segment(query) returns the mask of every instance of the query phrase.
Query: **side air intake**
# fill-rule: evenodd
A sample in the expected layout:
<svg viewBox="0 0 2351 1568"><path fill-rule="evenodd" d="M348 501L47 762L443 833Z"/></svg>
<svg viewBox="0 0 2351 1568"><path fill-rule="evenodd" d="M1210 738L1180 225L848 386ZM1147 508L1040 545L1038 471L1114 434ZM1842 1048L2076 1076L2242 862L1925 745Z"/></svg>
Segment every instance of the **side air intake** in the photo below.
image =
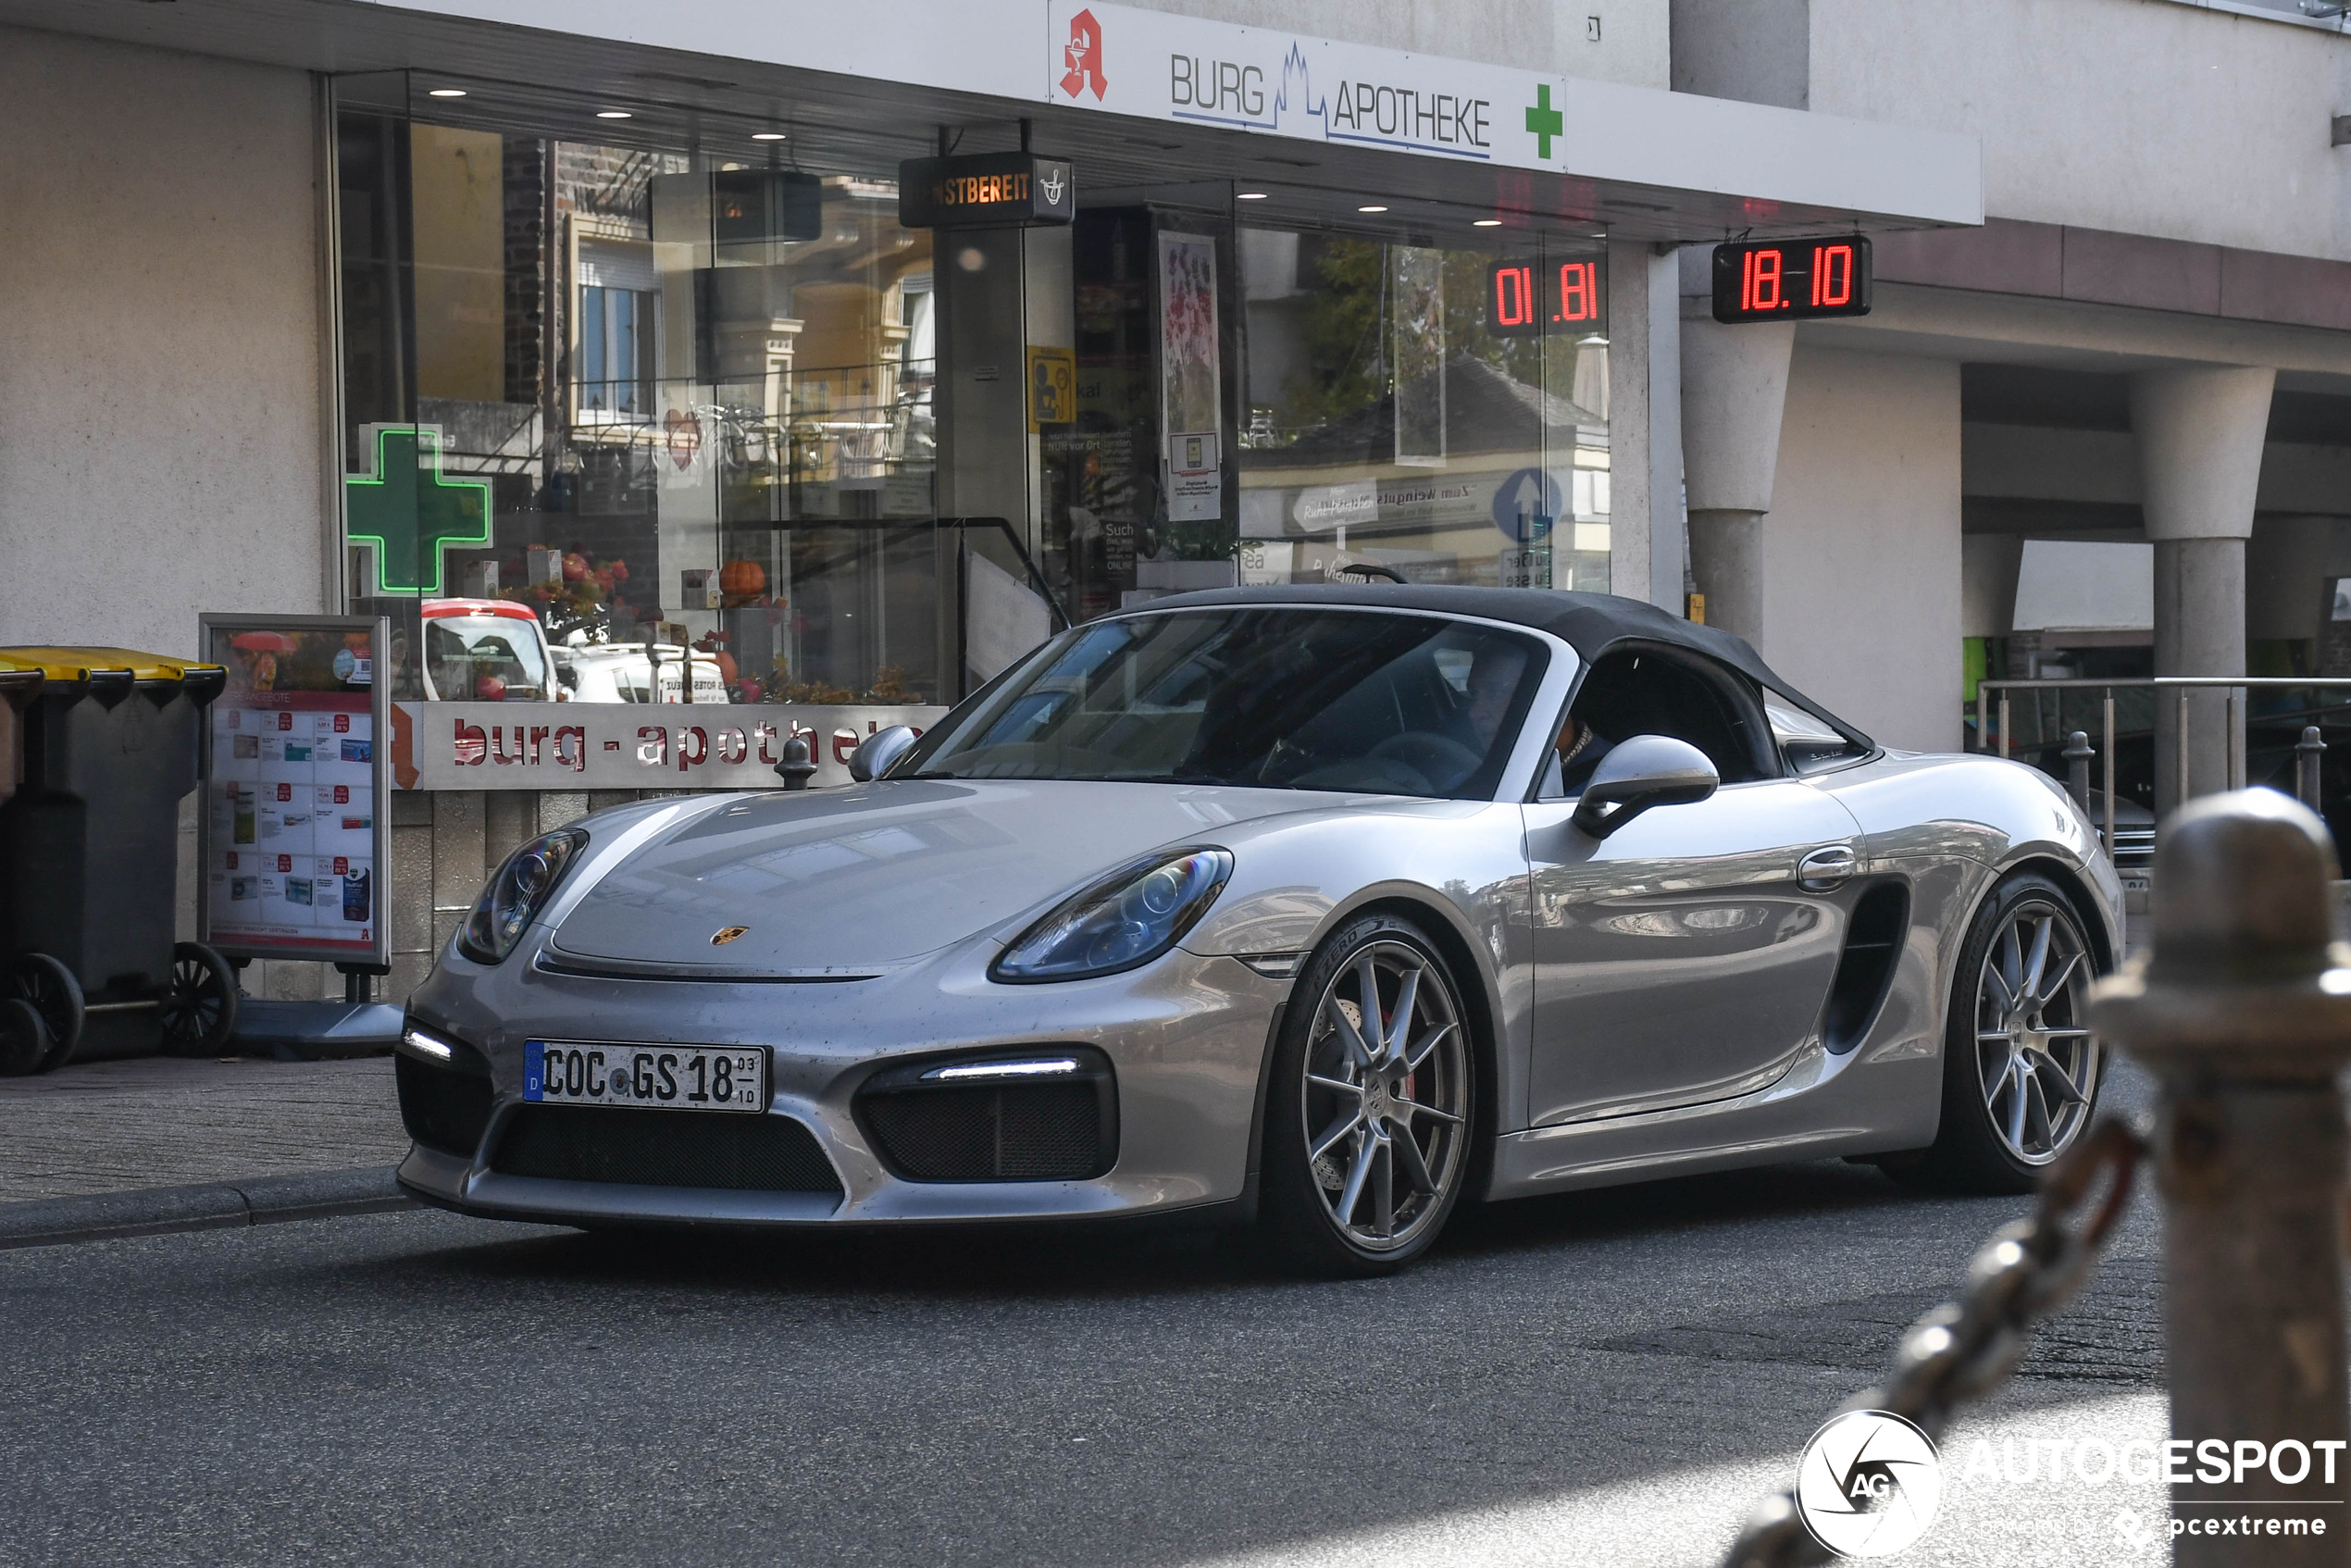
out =
<svg viewBox="0 0 2351 1568"><path fill-rule="evenodd" d="M1847 940L1829 995L1822 1027L1826 1051L1840 1055L1857 1047L1866 1036L1885 1002L1909 926L1910 894L1905 882L1883 882L1864 890L1849 920Z"/></svg>

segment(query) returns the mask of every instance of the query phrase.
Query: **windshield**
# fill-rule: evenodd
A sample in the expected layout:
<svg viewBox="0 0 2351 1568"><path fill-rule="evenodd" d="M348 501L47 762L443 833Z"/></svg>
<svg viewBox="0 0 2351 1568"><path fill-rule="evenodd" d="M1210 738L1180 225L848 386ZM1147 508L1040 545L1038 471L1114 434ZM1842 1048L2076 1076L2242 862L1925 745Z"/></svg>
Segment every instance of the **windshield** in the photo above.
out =
<svg viewBox="0 0 2351 1568"><path fill-rule="evenodd" d="M1542 643L1525 635L1433 617L1390 613L1249 606L1168 613L1080 626L1045 646L965 716L934 729L892 776L1115 780L1235 785L1490 800L1549 657Z"/></svg>
<svg viewBox="0 0 2351 1568"><path fill-rule="evenodd" d="M485 616L435 616L425 621L428 667L433 692L442 701L547 701L547 674L534 625L514 617Z"/></svg>

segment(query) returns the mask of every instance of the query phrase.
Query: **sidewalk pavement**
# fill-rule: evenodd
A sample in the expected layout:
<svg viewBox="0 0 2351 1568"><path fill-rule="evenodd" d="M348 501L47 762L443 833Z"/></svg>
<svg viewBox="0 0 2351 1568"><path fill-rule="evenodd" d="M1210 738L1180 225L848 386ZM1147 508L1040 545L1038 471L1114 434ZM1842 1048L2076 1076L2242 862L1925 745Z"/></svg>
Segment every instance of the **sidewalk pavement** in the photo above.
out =
<svg viewBox="0 0 2351 1568"><path fill-rule="evenodd" d="M65 1067L45 1076L0 1079L0 1247L367 1212L404 1205L389 1171L407 1151L388 1057L315 1063L147 1058Z"/></svg>

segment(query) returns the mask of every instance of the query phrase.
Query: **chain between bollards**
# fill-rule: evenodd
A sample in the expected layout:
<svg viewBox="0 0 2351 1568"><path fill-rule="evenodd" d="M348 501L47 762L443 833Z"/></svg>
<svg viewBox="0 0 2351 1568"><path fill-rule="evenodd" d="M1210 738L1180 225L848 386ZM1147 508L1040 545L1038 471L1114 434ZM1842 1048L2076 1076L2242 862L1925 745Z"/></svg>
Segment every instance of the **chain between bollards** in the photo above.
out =
<svg viewBox="0 0 2351 1568"><path fill-rule="evenodd" d="M1983 1398L2006 1382L2027 1347L2033 1328L2065 1307L2085 1281L2108 1234L2126 1208L2144 1146L2127 1126L2110 1119L2099 1124L2050 1168L2031 1217L1994 1232L1970 1261L1960 1299L1926 1313L1904 1333L1885 1382L1856 1394L1837 1411L1885 1411L1911 1421L1931 1438L1939 1438L1962 1403ZM1781 1492L1759 1504L1724 1560L1725 1568L1816 1568L1835 1559L1802 1524L1792 1492Z"/></svg>

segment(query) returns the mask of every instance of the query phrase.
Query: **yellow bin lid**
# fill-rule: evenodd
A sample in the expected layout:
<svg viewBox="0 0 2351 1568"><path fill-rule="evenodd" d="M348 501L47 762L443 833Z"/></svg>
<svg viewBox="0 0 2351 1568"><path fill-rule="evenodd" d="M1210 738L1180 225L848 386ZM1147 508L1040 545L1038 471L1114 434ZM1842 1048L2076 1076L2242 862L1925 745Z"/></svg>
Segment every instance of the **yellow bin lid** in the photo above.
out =
<svg viewBox="0 0 2351 1568"><path fill-rule="evenodd" d="M222 666L171 656L107 646L21 646L0 648L0 667L38 668L49 681L72 682L80 679L84 670L130 670L136 680L185 679L191 673L217 669Z"/></svg>

